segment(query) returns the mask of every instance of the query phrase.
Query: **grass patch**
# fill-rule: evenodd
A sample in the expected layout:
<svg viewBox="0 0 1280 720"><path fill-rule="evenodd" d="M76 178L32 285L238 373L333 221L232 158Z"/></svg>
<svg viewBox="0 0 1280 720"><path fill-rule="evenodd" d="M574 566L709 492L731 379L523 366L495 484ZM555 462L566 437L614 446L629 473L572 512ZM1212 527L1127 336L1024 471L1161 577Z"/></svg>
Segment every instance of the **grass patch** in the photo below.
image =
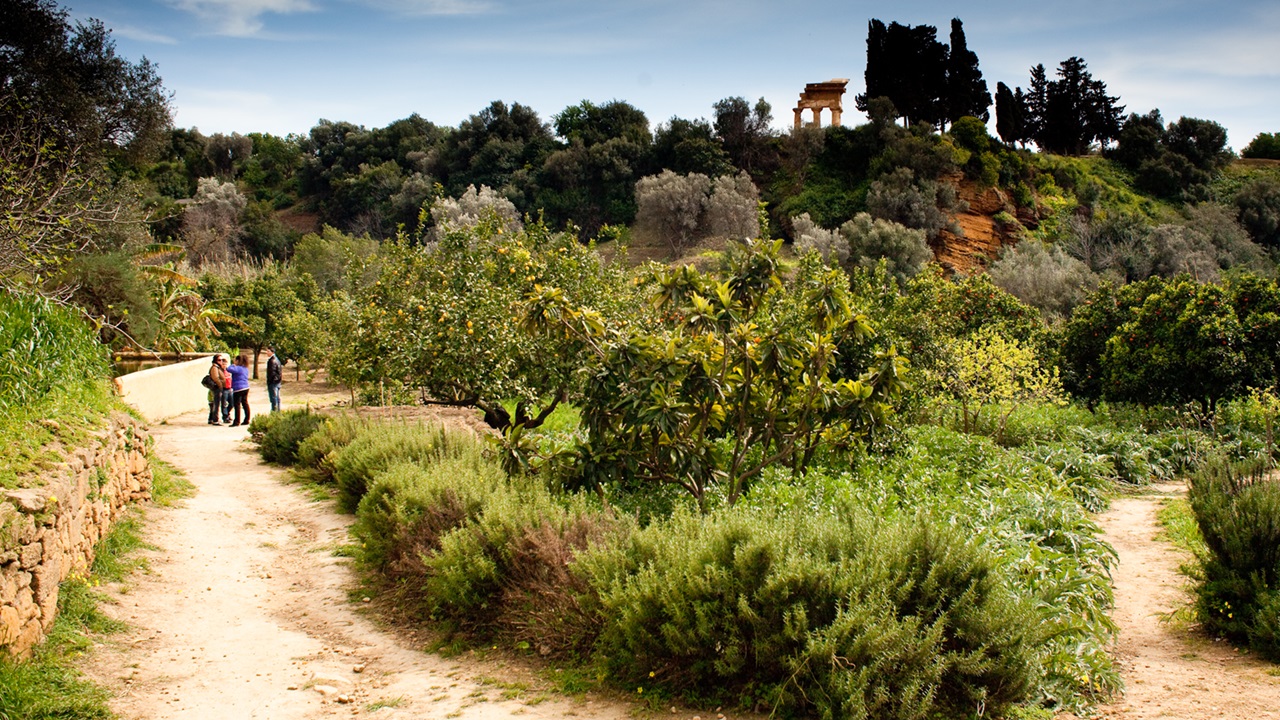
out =
<svg viewBox="0 0 1280 720"><path fill-rule="evenodd" d="M28 406L15 406L0 414L0 442L6 450L0 454L0 488L16 488L40 483L40 471L50 469L62 460L58 446L77 447L87 442L89 431L102 427L110 413L123 407L110 395L105 382L91 382L61 388L50 393ZM56 422L49 422L47 418L57 418Z"/></svg>
<svg viewBox="0 0 1280 720"><path fill-rule="evenodd" d="M397 697L385 699L366 704L363 711L371 713L386 708L397 708L404 704L404 700L403 696L397 696Z"/></svg>
<svg viewBox="0 0 1280 720"><path fill-rule="evenodd" d="M183 472L171 464L152 455L149 459L153 475L151 492L153 504L163 507L172 507L177 501L192 497L195 493L195 486L185 476Z"/></svg>
<svg viewBox="0 0 1280 720"><path fill-rule="evenodd" d="M1156 539L1166 541L1198 558L1203 558L1208 549L1201 534L1189 501L1184 498L1175 498L1163 501L1157 513L1157 520L1162 529Z"/></svg>
<svg viewBox="0 0 1280 720"><path fill-rule="evenodd" d="M30 659L22 661L0 656L0 718L7 720L43 720L55 718L72 718L79 720L115 717L106 705L109 691L86 680L72 667L74 659L89 649L91 635L118 632L124 628L123 623L110 619L98 609L99 596L91 589L92 580L73 578L61 584L59 599L59 614L45 644L37 648Z"/></svg>

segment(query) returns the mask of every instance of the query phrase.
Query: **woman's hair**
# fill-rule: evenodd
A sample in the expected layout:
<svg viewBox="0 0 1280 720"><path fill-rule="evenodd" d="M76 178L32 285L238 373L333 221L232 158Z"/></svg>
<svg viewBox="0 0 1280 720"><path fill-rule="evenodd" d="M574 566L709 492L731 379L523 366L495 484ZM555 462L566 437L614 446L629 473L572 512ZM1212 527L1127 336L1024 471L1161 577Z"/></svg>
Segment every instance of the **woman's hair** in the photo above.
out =
<svg viewBox="0 0 1280 720"><path fill-rule="evenodd" d="M235 360L235 364L246 368L248 364L248 360L245 354L239 354Z"/></svg>

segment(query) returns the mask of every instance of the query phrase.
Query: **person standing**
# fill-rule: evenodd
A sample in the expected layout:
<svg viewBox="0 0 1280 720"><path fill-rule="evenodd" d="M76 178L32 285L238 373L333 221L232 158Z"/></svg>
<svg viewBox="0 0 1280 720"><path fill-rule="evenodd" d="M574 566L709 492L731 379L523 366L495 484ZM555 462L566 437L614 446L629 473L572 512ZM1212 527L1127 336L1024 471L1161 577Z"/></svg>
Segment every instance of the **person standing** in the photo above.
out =
<svg viewBox="0 0 1280 720"><path fill-rule="evenodd" d="M234 420L231 424L232 427L249 424L250 418L250 411L247 398L249 390L249 371L247 357L242 353L236 357L235 361L228 369L232 382L232 390L233 396L232 405L234 409ZM243 408L243 422L240 414Z"/></svg>
<svg viewBox="0 0 1280 720"><path fill-rule="evenodd" d="M208 421L208 425L220 425L219 416L223 403L223 394L226 380L220 355L214 354L208 374L211 381L210 394L210 409Z"/></svg>
<svg viewBox="0 0 1280 720"><path fill-rule="evenodd" d="M272 412L279 412L281 407L280 392L282 381L283 364L276 355L273 348L269 347L265 349L267 354L266 369L266 385Z"/></svg>
<svg viewBox="0 0 1280 720"><path fill-rule="evenodd" d="M232 389L232 377L229 371L231 357L224 353L219 355L222 368L224 372L224 381L223 400L221 409L222 423L230 425L231 420L231 410L234 395Z"/></svg>

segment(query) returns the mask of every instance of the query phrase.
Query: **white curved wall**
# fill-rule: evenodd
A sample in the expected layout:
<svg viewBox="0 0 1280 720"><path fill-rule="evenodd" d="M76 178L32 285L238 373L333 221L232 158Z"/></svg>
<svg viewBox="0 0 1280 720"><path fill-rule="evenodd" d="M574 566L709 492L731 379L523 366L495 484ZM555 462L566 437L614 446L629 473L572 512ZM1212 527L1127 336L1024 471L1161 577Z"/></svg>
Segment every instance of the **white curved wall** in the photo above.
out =
<svg viewBox="0 0 1280 720"><path fill-rule="evenodd" d="M116 383L123 399L142 413L148 421L154 422L197 410L208 408L208 391L200 383L200 377L208 372L211 362L212 353L206 356L185 362L148 369L118 377Z"/></svg>

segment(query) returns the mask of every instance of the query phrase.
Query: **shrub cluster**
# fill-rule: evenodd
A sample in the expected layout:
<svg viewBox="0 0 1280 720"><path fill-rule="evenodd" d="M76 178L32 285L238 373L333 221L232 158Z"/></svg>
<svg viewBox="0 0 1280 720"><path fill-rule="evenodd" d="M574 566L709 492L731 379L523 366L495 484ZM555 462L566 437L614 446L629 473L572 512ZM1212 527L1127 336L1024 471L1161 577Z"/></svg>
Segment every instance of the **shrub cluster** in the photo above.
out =
<svg viewBox="0 0 1280 720"><path fill-rule="evenodd" d="M279 413L259 414L252 420L249 429L251 435L259 445L262 456L268 462L284 465L292 465L297 461L299 445L317 430L324 421L324 417L307 409L297 409Z"/></svg>
<svg viewBox="0 0 1280 720"><path fill-rule="evenodd" d="M992 555L954 528L926 516L884 523L862 510L821 515L733 507L707 517L683 512L634 534L628 542L590 551L580 562L597 592L603 624L595 650L609 677L629 687L653 684L712 700L755 699L757 706L787 713L801 711L842 718L911 718L974 713L984 706L996 712L1027 696L1035 680L1032 637L1019 619L1032 610L1011 592Z"/></svg>
<svg viewBox="0 0 1280 720"><path fill-rule="evenodd" d="M642 527L585 495L554 494L535 478L510 478L477 438L418 425L337 417L317 424L294 457L331 465L337 484L347 483L347 505L359 495L355 528L363 567L382 575L407 607L458 631L592 664L610 684L704 700L831 717L913 718L995 712L1026 700L1056 701L1080 690L1081 675L1105 688L1110 670L1089 648L1104 646L1106 630L1078 619L1100 617L1110 597L1103 579L1095 588L1080 572L1104 578L1108 559L1090 534L1095 530L1059 478L1045 469L1027 479L1008 450L939 429L914 440L916 458L869 468L857 478L817 471L801 487L770 477L750 502L702 513L681 508ZM923 456L958 458L939 475L910 477L931 467ZM973 485L986 488L935 512L937 496L958 496Z"/></svg>
<svg viewBox="0 0 1280 720"><path fill-rule="evenodd" d="M1202 575L1197 586L1197 612L1208 629L1236 641L1245 642L1271 660L1280 660L1280 483L1268 462L1240 464L1219 462L1208 465L1192 477L1189 499L1208 551L1202 562Z"/></svg>

